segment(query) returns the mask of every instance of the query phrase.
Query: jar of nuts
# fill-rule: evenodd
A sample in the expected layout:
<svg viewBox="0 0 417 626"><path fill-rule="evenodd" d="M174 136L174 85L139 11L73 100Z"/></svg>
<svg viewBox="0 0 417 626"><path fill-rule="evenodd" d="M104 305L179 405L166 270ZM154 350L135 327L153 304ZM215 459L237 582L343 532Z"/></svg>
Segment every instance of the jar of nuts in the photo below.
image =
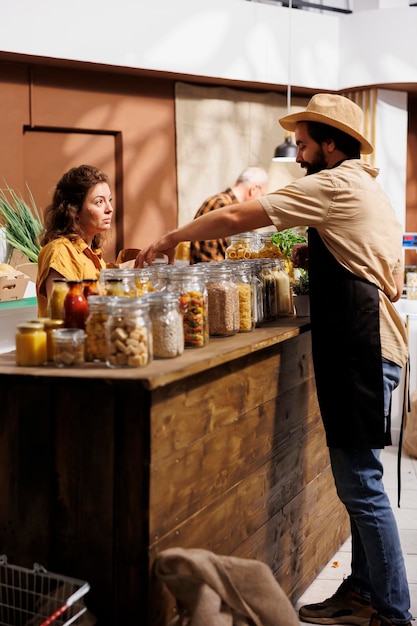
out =
<svg viewBox="0 0 417 626"><path fill-rule="evenodd" d="M86 324L85 358L87 362L105 362L107 353L106 348L105 327L108 317L108 307L111 302L115 300L116 296L110 296L92 295L88 297L89 313Z"/></svg>
<svg viewBox="0 0 417 626"><path fill-rule="evenodd" d="M153 357L151 324L149 316L148 305L142 298L118 298L108 307L109 314L105 329L106 339L106 362L109 367L116 368L122 368L143 367L150 363Z"/></svg>
<svg viewBox="0 0 417 626"><path fill-rule="evenodd" d="M55 365L59 367L82 366L84 363L84 352L85 330L74 328L61 328L52 331L53 343L53 356Z"/></svg>

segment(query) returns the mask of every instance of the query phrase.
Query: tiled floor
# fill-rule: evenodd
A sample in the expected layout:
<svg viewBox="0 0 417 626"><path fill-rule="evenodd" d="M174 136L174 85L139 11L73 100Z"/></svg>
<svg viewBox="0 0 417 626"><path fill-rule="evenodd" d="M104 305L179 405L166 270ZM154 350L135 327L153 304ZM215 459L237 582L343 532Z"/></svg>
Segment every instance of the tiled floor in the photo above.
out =
<svg viewBox="0 0 417 626"><path fill-rule="evenodd" d="M412 459L402 454L401 471L401 495L400 508L397 507L397 460L398 448L393 446L385 449L382 454L382 458L384 466L384 482L386 490L390 497L399 528L406 565L411 596L411 613L417 618L417 459ZM296 606L297 611L301 605L321 601L332 595L342 581L350 572L350 538L338 551L299 600ZM338 567L333 566L333 562L337 562Z"/></svg>

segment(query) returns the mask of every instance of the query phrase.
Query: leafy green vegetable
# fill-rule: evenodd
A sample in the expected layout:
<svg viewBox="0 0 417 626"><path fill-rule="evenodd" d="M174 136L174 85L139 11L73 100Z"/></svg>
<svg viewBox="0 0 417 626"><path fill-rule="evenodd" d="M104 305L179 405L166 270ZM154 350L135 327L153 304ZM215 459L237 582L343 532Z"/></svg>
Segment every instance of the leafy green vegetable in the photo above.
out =
<svg viewBox="0 0 417 626"><path fill-rule="evenodd" d="M293 229L289 228L272 234L271 237L271 241L280 248L281 251L286 258L290 258L293 246L299 243L306 243L307 239L305 235L302 235Z"/></svg>
<svg viewBox="0 0 417 626"><path fill-rule="evenodd" d="M301 268L298 268L299 276L294 283L292 287L294 295L305 295L309 293L309 278L308 271Z"/></svg>
<svg viewBox="0 0 417 626"><path fill-rule="evenodd" d="M4 226L6 240L11 246L24 254L33 262L37 262L38 256L40 250L39 237L41 231L43 227L43 222L32 195L29 189L30 205L26 203L22 196L18 195L15 191L8 187L4 190L0 188L0 225Z"/></svg>

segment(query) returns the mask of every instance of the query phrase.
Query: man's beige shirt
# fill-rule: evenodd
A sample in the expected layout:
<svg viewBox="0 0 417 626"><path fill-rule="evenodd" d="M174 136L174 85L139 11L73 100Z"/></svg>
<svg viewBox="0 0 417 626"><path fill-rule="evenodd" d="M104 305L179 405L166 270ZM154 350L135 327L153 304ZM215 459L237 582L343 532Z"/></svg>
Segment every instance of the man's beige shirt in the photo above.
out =
<svg viewBox="0 0 417 626"><path fill-rule="evenodd" d="M379 287L380 311L380 328L382 356L402 366L406 363L408 352L405 324L390 300L396 293L394 275L404 271L402 256L402 226L397 220L389 199L376 180L379 170L360 160L346 160L340 165L300 179L274 193L267 194L259 200L278 230L299 226L310 226L316 228L326 246L340 264L354 274L371 282Z"/></svg>

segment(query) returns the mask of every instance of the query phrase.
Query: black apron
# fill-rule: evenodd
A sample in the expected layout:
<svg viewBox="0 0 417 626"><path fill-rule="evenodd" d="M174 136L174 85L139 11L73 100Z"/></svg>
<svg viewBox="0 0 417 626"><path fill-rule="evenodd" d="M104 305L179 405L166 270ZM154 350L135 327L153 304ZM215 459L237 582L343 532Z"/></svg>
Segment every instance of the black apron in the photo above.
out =
<svg viewBox="0 0 417 626"><path fill-rule="evenodd" d="M382 363L379 326L379 295L377 286L356 276L341 266L325 246L316 229L308 228L311 325L312 333L312 349L318 398L328 446L346 449L363 448L381 448L391 443L389 425L385 429Z"/></svg>

